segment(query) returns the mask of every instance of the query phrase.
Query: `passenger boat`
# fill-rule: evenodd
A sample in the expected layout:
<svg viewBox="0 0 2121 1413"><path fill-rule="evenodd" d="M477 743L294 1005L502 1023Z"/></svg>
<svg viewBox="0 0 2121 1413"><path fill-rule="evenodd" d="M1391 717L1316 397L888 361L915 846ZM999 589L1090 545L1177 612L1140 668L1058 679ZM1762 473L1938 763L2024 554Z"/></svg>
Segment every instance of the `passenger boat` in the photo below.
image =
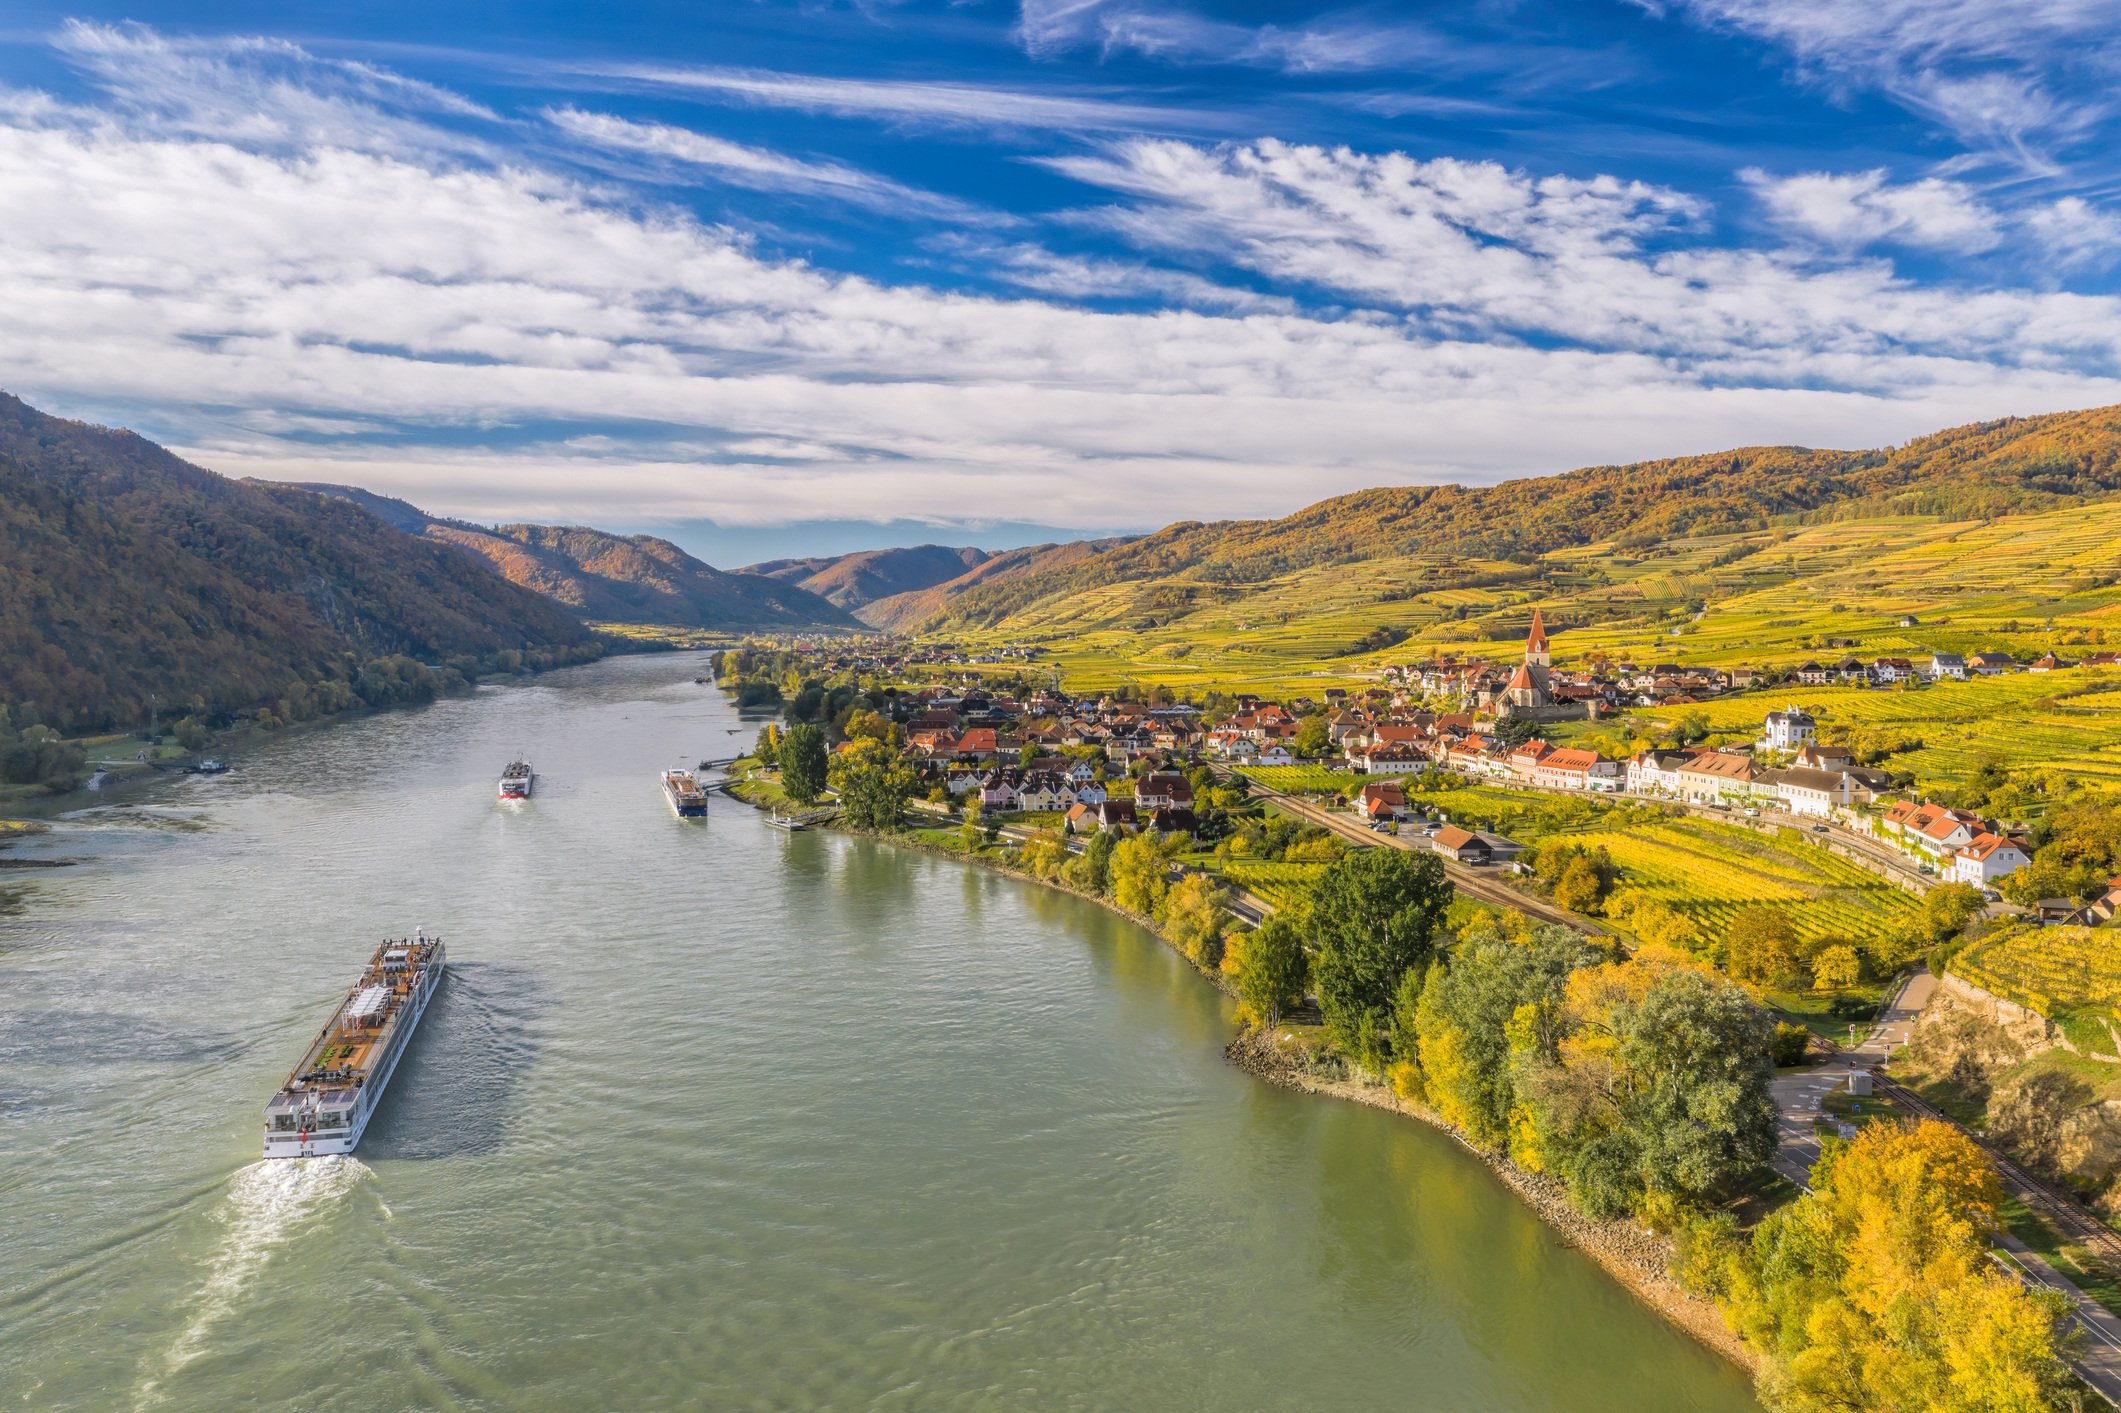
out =
<svg viewBox="0 0 2121 1413"><path fill-rule="evenodd" d="M663 772L661 779L664 792L673 811L680 818L703 816L707 814L707 795L694 773L682 768L673 768Z"/></svg>
<svg viewBox="0 0 2121 1413"><path fill-rule="evenodd" d="M535 773L527 761L519 759L512 762L504 769L498 783L498 798L505 800L530 798L534 787Z"/></svg>
<svg viewBox="0 0 2121 1413"><path fill-rule="evenodd" d="M265 1106L263 1155L268 1159L350 1154L358 1143L443 976L445 963L443 941L420 932L413 938L382 942L359 980L312 1043L282 1089Z"/></svg>
<svg viewBox="0 0 2121 1413"><path fill-rule="evenodd" d="M227 772L231 768L226 762L214 757L208 757L189 767L188 774L213 775Z"/></svg>

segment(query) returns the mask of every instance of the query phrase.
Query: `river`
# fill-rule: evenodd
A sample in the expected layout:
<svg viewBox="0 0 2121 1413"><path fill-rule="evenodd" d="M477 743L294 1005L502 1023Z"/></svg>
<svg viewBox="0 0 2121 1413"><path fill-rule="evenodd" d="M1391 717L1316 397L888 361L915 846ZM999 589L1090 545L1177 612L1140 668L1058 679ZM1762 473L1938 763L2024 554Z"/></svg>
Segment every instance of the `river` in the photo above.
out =
<svg viewBox="0 0 2121 1413"><path fill-rule="evenodd" d="M28 906L0 927L0 1406L25 1409L1317 1408L1731 1410L1755 1408L1745 1377L1671 1328L1543 1226L1477 1162L1436 1133L1385 1113L1272 1088L1226 1065L1227 1003L1152 937L1095 906L954 862L847 836L775 833L740 803L717 798L707 821L673 819L653 778L665 764L729 754L751 731L688 655L616 659L413 709L244 744L228 777L157 781L114 804L67 814L17 856L80 859L76 867L30 874ZM419 926L446 937L453 969L356 1158L259 1163L259 1110L380 938ZM516 751L538 765L534 802L496 803L493 777Z"/></svg>

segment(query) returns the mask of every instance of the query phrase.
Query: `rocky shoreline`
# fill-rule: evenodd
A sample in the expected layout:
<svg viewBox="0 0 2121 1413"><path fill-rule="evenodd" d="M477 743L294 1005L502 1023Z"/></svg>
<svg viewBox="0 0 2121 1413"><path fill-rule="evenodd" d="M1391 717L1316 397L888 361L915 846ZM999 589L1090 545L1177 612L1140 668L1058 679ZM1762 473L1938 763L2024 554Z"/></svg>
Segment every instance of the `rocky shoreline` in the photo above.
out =
<svg viewBox="0 0 2121 1413"><path fill-rule="evenodd" d="M1559 1180L1524 1170L1506 1157L1477 1147L1433 1111L1399 1097L1388 1086L1328 1078L1307 1072L1264 1031L1249 1027L1226 1047L1225 1056L1237 1067L1268 1083L1379 1108L1436 1127L1477 1158L1570 1245L1581 1250L1637 1296L1699 1342L1751 1373L1758 1373L1758 1356L1730 1329L1713 1303L1685 1289L1668 1273L1673 1248L1667 1239L1631 1220L1595 1221L1575 1209Z"/></svg>

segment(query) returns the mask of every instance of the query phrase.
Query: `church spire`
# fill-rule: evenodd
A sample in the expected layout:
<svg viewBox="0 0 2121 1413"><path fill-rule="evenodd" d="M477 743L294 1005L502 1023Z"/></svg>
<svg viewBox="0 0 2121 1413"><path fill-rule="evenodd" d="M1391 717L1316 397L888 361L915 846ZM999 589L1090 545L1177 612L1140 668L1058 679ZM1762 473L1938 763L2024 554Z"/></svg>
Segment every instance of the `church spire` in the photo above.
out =
<svg viewBox="0 0 2121 1413"><path fill-rule="evenodd" d="M1541 611L1535 606L1525 646L1525 660L1528 664L1549 665L1548 642Z"/></svg>

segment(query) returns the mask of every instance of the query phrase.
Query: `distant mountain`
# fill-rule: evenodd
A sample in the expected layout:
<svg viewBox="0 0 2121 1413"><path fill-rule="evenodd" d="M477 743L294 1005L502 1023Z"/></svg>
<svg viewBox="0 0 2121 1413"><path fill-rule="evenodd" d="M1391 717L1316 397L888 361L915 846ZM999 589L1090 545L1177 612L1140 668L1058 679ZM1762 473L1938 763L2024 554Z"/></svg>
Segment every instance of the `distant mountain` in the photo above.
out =
<svg viewBox="0 0 2121 1413"><path fill-rule="evenodd" d="M911 547L857 552L838 556L775 560L753 565L737 572L761 575L792 583L850 611L875 601L928 588L954 580L994 557L980 548L922 545Z"/></svg>
<svg viewBox="0 0 2121 1413"><path fill-rule="evenodd" d="M352 487L314 483L301 488L350 500L400 529L477 555L510 581L557 602L583 620L719 629L775 631L854 630L863 626L838 607L800 587L746 571L722 571L697 559L669 541L647 535L622 536L586 527L518 524L489 527L430 515L407 502Z"/></svg>
<svg viewBox="0 0 2121 1413"><path fill-rule="evenodd" d="M1204 593L1231 604L1277 577L1325 566L1412 555L1529 562L1555 550L1609 541L1622 551L1697 536L1756 529L1777 520L1920 514L1975 519L2043 509L2121 490L2121 407L1966 425L1883 450L1847 451L1760 447L1518 479L1484 487L1412 486L1368 490L1326 500L1279 520L1178 523L1144 537L1000 558L936 590L870 604L861 616L900 631L1010 628L1013 617L1038 604L1044 620L1087 621L1058 611L1060 602L1114 586L1167 584L1174 603Z"/></svg>
<svg viewBox="0 0 2121 1413"><path fill-rule="evenodd" d="M1078 564L1129 542L1124 537L1093 541L1076 541L1027 547L992 555L954 579L870 602L857 610L857 616L871 627L890 632L907 631L946 615L958 599L971 596L988 584L998 586L1006 600L1009 584L1044 585L1048 575L1064 574Z"/></svg>
<svg viewBox="0 0 2121 1413"><path fill-rule="evenodd" d="M506 525L487 530L448 522L430 522L424 533L485 557L509 580L541 593L589 620L767 631L856 630L863 626L840 607L796 585L755 574L717 570L668 541L647 535L624 537L588 528L526 524Z"/></svg>
<svg viewBox="0 0 2121 1413"><path fill-rule="evenodd" d="M599 643L571 614L499 577L457 550L403 533L356 504L296 488L235 481L193 465L131 432L57 419L0 393L0 703L69 730L141 722L153 704L165 713L232 709L310 696L310 687L336 683L324 699L353 690L365 699L394 689L383 678L405 669L389 665L363 676L367 663L400 656L421 663L457 659L470 666L594 657Z"/></svg>

